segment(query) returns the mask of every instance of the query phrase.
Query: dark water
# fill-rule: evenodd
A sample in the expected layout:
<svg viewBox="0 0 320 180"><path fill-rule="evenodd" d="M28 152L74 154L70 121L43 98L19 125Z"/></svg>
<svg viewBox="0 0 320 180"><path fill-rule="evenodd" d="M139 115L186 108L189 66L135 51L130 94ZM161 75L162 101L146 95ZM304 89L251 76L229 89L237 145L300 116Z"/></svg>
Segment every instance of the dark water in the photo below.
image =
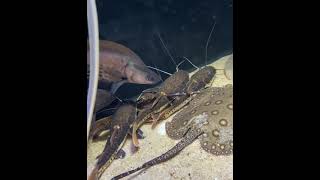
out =
<svg viewBox="0 0 320 180"><path fill-rule="evenodd" d="M138 54L147 65L154 66L171 73L175 71L175 66L162 46L157 34L160 33L166 45L177 63L181 61L182 55L188 58L195 64L200 66L205 64L205 48L206 42L214 21L216 21L216 26L211 39L208 49L208 59L213 61L223 56L231 53L233 49L233 15L232 0L141 0L97 0L99 23L100 39L104 39L114 41L122 44L128 47ZM126 84L121 87L116 94L119 97L124 99L129 98L138 94L144 89L152 87L148 85L140 85ZM192 65L185 63L179 68L190 71L193 70ZM164 80L168 75L161 74Z"/></svg>

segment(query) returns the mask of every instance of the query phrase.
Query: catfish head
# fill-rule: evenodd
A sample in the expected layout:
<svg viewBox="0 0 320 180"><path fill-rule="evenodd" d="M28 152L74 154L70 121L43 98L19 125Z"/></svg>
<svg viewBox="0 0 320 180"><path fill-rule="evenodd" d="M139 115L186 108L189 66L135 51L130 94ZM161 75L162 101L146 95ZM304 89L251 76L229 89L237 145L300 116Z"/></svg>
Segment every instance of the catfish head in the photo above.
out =
<svg viewBox="0 0 320 180"><path fill-rule="evenodd" d="M129 83L142 84L155 84L159 82L160 82L161 79L159 75L154 72L147 67L143 65L136 64L129 61L125 69L125 73L127 78L127 80Z"/></svg>

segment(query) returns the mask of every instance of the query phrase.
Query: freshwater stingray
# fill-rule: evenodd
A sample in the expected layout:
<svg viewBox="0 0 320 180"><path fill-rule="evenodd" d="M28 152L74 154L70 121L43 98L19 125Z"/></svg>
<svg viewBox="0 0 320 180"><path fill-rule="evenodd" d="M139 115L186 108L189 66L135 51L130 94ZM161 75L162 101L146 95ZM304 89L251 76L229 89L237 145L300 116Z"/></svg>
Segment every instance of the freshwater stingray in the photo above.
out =
<svg viewBox="0 0 320 180"><path fill-rule="evenodd" d="M187 106L181 111L173 117L172 121L166 123L166 131L169 137L173 139L182 139L175 146L163 154L145 163L141 166L135 169L126 172L112 178L112 180L120 179L142 169L148 168L155 165L168 160L172 158L190 144L197 138L200 138L201 147L206 151L214 155L230 155L233 150L233 88L231 84L224 87L213 87L201 90L199 94L195 94L188 106Z"/></svg>
<svg viewBox="0 0 320 180"><path fill-rule="evenodd" d="M189 105L173 117L172 121L166 123L166 131L169 137L173 139L179 139L183 137L190 128L200 122L199 119L205 119L202 126L200 128L203 133L200 138L201 147L206 151L211 153L215 155L229 155L232 153L233 145L233 88L230 84L223 87L214 87L203 90L200 94L196 95Z"/></svg>
<svg viewBox="0 0 320 180"><path fill-rule="evenodd" d="M111 41L101 40L99 42L100 53L99 60L100 65L99 66L99 83L112 83L111 89L111 93L114 94L119 87L124 83L147 84L156 84L161 80L160 77L146 66L138 55L128 48L120 44ZM90 59L89 46L88 45L87 58L87 74L89 74L89 65Z"/></svg>

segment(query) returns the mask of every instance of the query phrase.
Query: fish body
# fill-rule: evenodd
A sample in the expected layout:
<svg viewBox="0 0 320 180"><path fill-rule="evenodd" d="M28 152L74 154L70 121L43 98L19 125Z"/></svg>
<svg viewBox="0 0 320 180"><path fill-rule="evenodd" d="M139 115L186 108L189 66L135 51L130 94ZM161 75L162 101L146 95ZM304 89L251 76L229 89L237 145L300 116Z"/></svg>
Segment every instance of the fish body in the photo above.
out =
<svg viewBox="0 0 320 180"><path fill-rule="evenodd" d="M146 66L138 55L128 48L120 44L111 41L101 40L99 42L100 49L99 62L99 82L111 83L109 82L115 83L124 81L129 83L142 84L155 84L160 81L160 77ZM87 73L89 73L90 55L88 47L87 56ZM121 83L119 87L122 85Z"/></svg>
<svg viewBox="0 0 320 180"><path fill-rule="evenodd" d="M103 173L116 157L121 148L124 143L130 129L132 123L135 119L135 115L136 111L135 105L132 103L128 103L119 107L119 108L112 117L112 120L110 125L111 129L110 135L107 140L107 142L103 151L98 157L98 159L96 165L89 178L89 180L96 180L100 178Z"/></svg>
<svg viewBox="0 0 320 180"><path fill-rule="evenodd" d="M233 53L227 60L225 64L224 72L226 77L228 78L226 79L233 80Z"/></svg>
<svg viewBox="0 0 320 180"><path fill-rule="evenodd" d="M101 89L97 89L97 94L95 107L95 111L97 112L104 108L105 107L111 104L115 99L115 97L108 91Z"/></svg>

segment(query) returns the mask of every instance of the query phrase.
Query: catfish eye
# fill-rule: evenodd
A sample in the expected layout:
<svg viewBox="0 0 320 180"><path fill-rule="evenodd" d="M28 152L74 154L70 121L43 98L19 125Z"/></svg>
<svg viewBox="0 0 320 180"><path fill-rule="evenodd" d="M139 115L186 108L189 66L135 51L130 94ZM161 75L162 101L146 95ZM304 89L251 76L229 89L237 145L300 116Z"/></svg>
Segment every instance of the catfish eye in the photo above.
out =
<svg viewBox="0 0 320 180"><path fill-rule="evenodd" d="M147 80L151 81L155 81L155 78L152 76L148 75L147 78Z"/></svg>

